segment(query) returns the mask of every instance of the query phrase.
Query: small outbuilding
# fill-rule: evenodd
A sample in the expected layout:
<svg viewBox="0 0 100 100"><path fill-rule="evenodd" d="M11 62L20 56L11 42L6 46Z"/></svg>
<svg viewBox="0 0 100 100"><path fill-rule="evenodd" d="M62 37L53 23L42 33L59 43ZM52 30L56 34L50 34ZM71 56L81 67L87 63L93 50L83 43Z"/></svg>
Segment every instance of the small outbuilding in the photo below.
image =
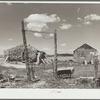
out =
<svg viewBox="0 0 100 100"><path fill-rule="evenodd" d="M97 52L97 50L96 49L92 47L87 44L83 44L83 45L79 47L75 50L74 50L73 54L74 52L74 61L82 64L93 64L93 59L94 57Z"/></svg>

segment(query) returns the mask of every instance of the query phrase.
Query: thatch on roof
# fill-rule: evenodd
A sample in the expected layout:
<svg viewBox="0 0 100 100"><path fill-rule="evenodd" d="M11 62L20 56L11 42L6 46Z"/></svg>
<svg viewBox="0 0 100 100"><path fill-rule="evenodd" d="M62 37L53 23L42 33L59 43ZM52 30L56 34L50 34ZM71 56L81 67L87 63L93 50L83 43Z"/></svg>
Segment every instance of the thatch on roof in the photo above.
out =
<svg viewBox="0 0 100 100"><path fill-rule="evenodd" d="M25 50L24 45L21 45L14 47L10 49L4 50L4 54L5 58L8 57L9 57L9 60L12 61L17 61L15 60L20 61L25 60ZM35 59L34 58L36 57L36 53L39 51L33 47L29 45L27 46L28 50L28 54L29 58Z"/></svg>

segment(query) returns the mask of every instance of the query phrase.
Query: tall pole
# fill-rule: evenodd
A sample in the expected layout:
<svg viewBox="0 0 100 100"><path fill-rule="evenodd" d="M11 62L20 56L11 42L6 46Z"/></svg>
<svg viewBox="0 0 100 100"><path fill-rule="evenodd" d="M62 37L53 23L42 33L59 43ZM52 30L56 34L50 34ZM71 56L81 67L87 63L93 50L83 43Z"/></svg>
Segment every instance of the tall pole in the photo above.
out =
<svg viewBox="0 0 100 100"><path fill-rule="evenodd" d="M29 65L28 52L27 43L26 39L26 35L24 27L24 19L21 24L22 24L22 33L23 39L23 43L25 50L25 54L26 60L25 58L26 62L25 60L26 65L27 75L27 79L29 83L30 81L30 69Z"/></svg>
<svg viewBox="0 0 100 100"><path fill-rule="evenodd" d="M54 77L57 78L57 33L55 29L54 36Z"/></svg>

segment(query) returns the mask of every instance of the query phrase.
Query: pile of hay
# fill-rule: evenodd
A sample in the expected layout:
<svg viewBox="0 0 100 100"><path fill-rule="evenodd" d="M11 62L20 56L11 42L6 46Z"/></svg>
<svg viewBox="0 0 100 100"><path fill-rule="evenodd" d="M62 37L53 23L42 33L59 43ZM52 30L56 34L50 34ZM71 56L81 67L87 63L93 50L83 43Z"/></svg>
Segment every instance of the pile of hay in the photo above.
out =
<svg viewBox="0 0 100 100"><path fill-rule="evenodd" d="M24 45L20 45L15 47L14 47L10 49L4 50L4 54L6 60L7 59L10 61L25 61L25 50ZM28 54L29 58L35 59L34 58L36 57L36 53L39 51L33 47L29 45L27 46L28 50Z"/></svg>

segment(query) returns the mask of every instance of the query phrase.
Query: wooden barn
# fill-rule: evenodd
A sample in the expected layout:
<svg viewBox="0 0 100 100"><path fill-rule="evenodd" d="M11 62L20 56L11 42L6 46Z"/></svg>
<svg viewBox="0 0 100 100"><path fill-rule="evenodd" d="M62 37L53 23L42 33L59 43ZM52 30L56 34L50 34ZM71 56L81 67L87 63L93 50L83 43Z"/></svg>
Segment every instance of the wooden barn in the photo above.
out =
<svg viewBox="0 0 100 100"><path fill-rule="evenodd" d="M9 59L9 61L24 61L25 59L25 52L24 45L21 45L14 47L10 49L4 50L4 53L5 59ZM36 53L39 51L33 47L29 45L27 46L28 50L28 54L30 58L34 59L36 57Z"/></svg>
<svg viewBox="0 0 100 100"><path fill-rule="evenodd" d="M84 64L84 63L86 64L90 63L88 64L91 64L93 63L93 59L95 55L97 52L97 50L96 49L92 47L87 44L83 44L83 45L79 47L75 50L74 51L74 61L79 63Z"/></svg>

